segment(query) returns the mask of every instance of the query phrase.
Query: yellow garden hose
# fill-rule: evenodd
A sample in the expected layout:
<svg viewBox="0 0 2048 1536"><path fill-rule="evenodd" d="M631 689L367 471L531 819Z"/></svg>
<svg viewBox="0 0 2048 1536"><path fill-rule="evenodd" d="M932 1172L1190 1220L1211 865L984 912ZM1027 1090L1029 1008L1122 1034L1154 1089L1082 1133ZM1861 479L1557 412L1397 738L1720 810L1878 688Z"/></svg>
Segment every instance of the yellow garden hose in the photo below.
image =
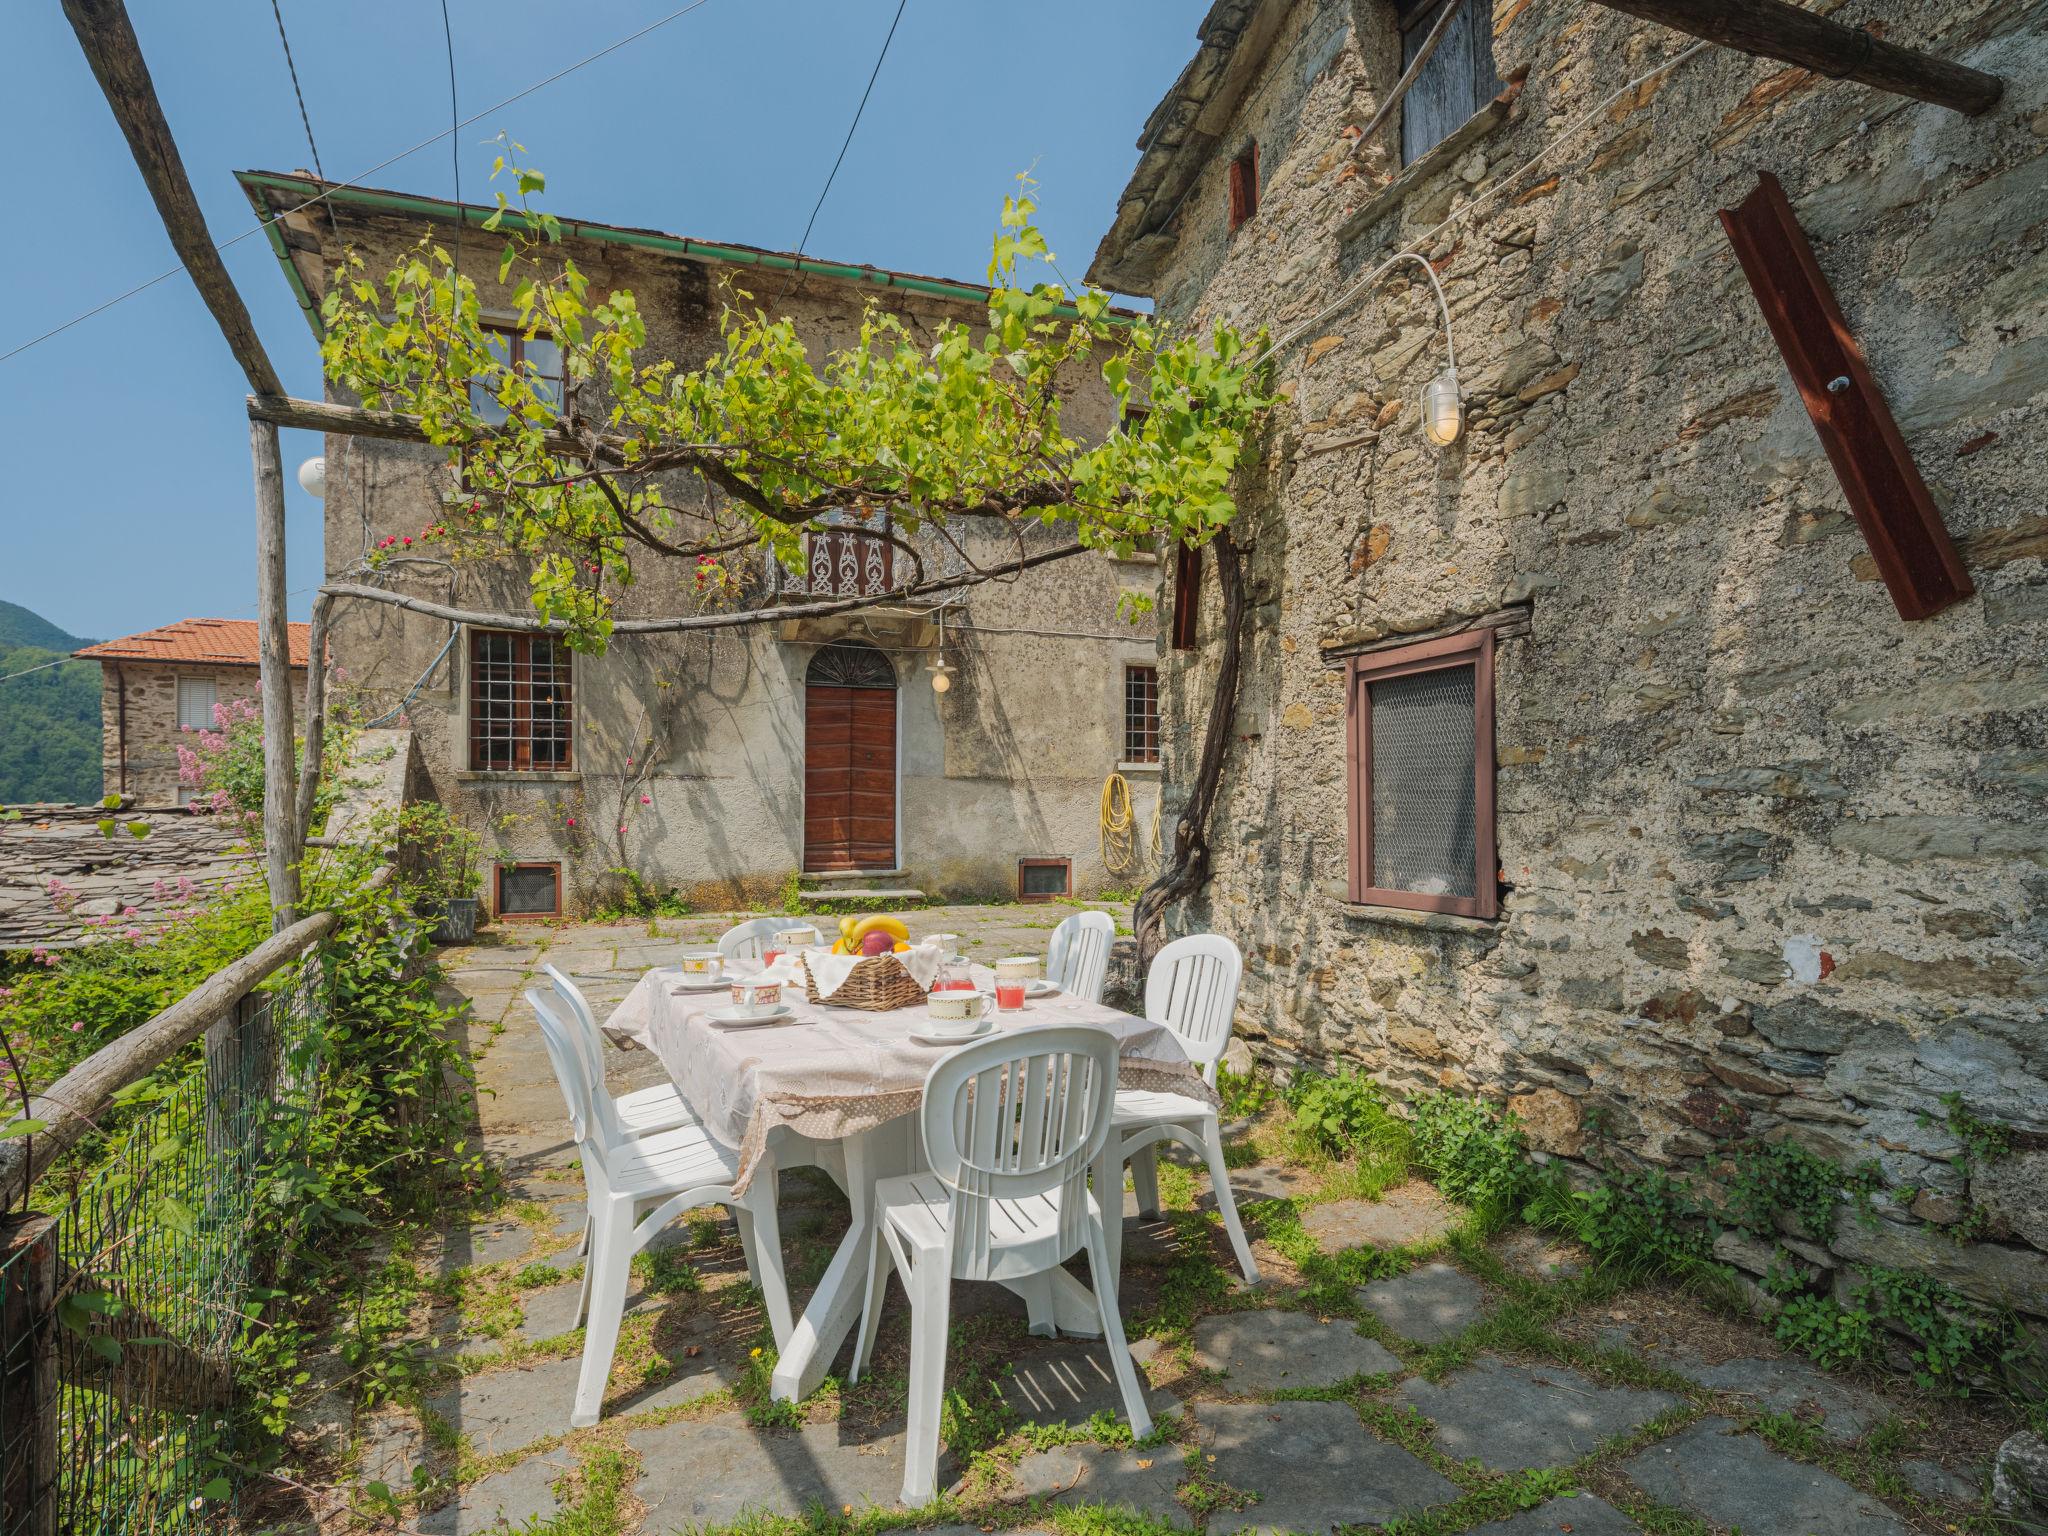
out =
<svg viewBox="0 0 2048 1536"><path fill-rule="evenodd" d="M1134 812L1129 785L1120 773L1112 771L1105 781L1101 796L1099 826L1100 851L1105 869L1112 875L1122 875L1130 872L1134 864Z"/></svg>

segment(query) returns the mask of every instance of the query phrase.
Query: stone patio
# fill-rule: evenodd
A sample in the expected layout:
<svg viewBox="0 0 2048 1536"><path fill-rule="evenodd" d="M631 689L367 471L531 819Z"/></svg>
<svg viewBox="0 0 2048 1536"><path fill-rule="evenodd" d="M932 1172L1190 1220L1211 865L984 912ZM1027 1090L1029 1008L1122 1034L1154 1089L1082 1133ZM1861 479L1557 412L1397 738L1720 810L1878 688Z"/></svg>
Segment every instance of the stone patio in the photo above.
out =
<svg viewBox="0 0 2048 1536"><path fill-rule="evenodd" d="M1119 1508L1164 1526L1212 1533L1358 1529L1433 1510L1433 1530L1602 1536L1648 1531L1931 1533L1958 1527L1982 1480L1911 1403L1783 1356L1755 1328L1746 1353L1699 1353L1678 1342L1640 1347L1537 1241L1518 1245L1543 1261L1474 1268L1445 1247L1466 1217L1425 1185L1403 1185L1378 1202L1323 1196L1326 1174L1265 1154L1233 1180L1247 1198L1291 1199L1317 1255L1401 1252L1402 1273L1305 1295L1305 1253L1258 1245L1269 1284L1252 1291L1236 1280L1202 1179L1184 1179L1159 1222L1140 1223L1128 1198L1123 1310L1160 1432L1144 1445L1117 1444L1121 1407L1099 1343L1028 1337L1020 1306L999 1287L960 1288L949 1355L951 1443L940 1466L958 1536L1086 1505ZM481 1138L505 1176L508 1202L421 1241L414 1257L442 1292L422 1324L450 1373L412 1408L388 1408L359 1422L353 1478L403 1490L423 1468L417 1529L438 1536L527 1528L575 1512L607 1477L609 1523L575 1528L637 1534L729 1526L750 1516L892 1507L901 1482L906 1334L901 1316L886 1319L873 1370L854 1388L827 1388L795 1414L762 1403L756 1351L770 1343L730 1226L718 1212L678 1224L658 1265L637 1273L602 1424L572 1434L566 1421L578 1365L576 1256L581 1187L557 1092L520 991L544 959L579 977L602 1016L647 966L722 932L724 918L637 927L524 927L443 957L451 985L470 1001L469 1045L479 1060ZM785 1179L781 1217L799 1306L848 1220L843 1197L810 1169ZM1040 948L1063 908L937 909L919 925L956 931L982 956ZM1916 1491L1889 1505L1854 1476L1861 1444L1882 1427ZM1511 1349L1490 1321L1535 1286L1564 1298L1554 1331L1518 1331ZM1823 1468L1763 1439L1773 1413L1811 1424L1834 1458ZM1542 1469L1579 1491L1520 1511L1500 1491ZM614 1092L661 1079L649 1053L612 1053ZM1639 1365L1562 1340L1596 1335Z"/></svg>

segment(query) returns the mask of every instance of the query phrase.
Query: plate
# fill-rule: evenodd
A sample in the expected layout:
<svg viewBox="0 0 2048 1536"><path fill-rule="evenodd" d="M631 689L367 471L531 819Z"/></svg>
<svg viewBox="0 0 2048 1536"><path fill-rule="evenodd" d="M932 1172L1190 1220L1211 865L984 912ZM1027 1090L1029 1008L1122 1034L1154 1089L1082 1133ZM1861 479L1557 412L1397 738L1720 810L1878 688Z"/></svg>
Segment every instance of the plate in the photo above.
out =
<svg viewBox="0 0 2048 1536"><path fill-rule="evenodd" d="M737 1004L709 1010L708 1018L714 1026L724 1029L745 1029L787 1022L794 1012L789 1004L777 1004L769 1013L754 1015L742 1014Z"/></svg>
<svg viewBox="0 0 2048 1536"><path fill-rule="evenodd" d="M1063 989L1047 980L1035 977L1027 982L1026 991L1027 998L1042 998L1059 994Z"/></svg>
<svg viewBox="0 0 2048 1536"><path fill-rule="evenodd" d="M992 1031L996 1025L992 1016L984 1016L975 1030L965 1034L941 1035L930 1033L923 1029L913 1029L907 1038L915 1043L932 1046L948 1047L967 1043Z"/></svg>

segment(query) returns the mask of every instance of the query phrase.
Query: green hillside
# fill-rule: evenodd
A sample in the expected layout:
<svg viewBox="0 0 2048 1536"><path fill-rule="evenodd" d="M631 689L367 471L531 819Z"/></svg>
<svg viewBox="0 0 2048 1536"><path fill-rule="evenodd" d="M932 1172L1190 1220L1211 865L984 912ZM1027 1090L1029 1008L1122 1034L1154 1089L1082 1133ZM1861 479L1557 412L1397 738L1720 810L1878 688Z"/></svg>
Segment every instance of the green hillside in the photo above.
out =
<svg viewBox="0 0 2048 1536"><path fill-rule="evenodd" d="M49 666L90 641L70 635L20 605L0 601L0 803L43 801L85 803L101 796L100 667L92 662L73 662Z"/></svg>

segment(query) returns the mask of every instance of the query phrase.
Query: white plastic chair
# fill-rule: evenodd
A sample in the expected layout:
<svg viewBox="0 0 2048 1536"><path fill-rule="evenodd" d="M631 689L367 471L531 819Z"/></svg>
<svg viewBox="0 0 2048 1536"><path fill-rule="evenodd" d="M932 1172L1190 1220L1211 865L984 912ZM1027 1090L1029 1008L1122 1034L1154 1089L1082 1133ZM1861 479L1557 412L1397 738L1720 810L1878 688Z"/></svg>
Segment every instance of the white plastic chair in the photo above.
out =
<svg viewBox="0 0 2048 1536"><path fill-rule="evenodd" d="M759 961L775 934L782 930L800 925L800 919L771 916L747 920L729 929L718 939L716 947L727 962L739 960Z"/></svg>
<svg viewBox="0 0 2048 1536"><path fill-rule="evenodd" d="M934 1495L951 1286L953 1279L1012 1281L1054 1269L1085 1247L1105 1341L1134 1436L1148 1435L1152 1425L1123 1334L1101 1210L1088 1187L1090 1169L1105 1148L1115 1096L1118 1044L1110 1032L1084 1025L1017 1029L955 1050L940 1059L927 1075L920 1118L929 1172L884 1179L876 1185L875 1243L850 1380L857 1380L872 1351L892 1260L912 1303L909 1418L902 1502L921 1505Z"/></svg>
<svg viewBox="0 0 2048 1536"><path fill-rule="evenodd" d="M579 1146L586 1190L588 1249L577 1319L587 1321L581 1366L569 1427L588 1427L598 1422L620 1327L632 1257L682 1212L715 1203L729 1206L751 1259L760 1251L759 1280L774 1336L779 1346L791 1333L791 1317L780 1257L775 1168L764 1161L744 1197L731 1189L738 1170L737 1156L696 1124L629 1139L619 1126L608 1095L594 1088L574 1027L562 1019L539 988L525 994L538 1019L550 1060L567 1103L573 1134Z"/></svg>
<svg viewBox="0 0 2048 1536"><path fill-rule="evenodd" d="M700 1123L674 1084L659 1084L611 1097L613 1109L623 1133L629 1137ZM544 964L541 969L570 1015L577 1039L581 1042L590 1079L598 1091L604 1091L606 1076L604 1057L605 1039L584 996L568 976L551 964Z"/></svg>
<svg viewBox="0 0 2048 1536"><path fill-rule="evenodd" d="M1072 915L1057 926L1050 940L1046 969L1047 979L1071 996L1093 1004L1100 1001L1115 930L1115 920L1107 913L1091 911Z"/></svg>
<svg viewBox="0 0 2048 1536"><path fill-rule="evenodd" d="M1217 935L1193 935L1173 941L1160 950L1147 973L1145 1017L1170 1029L1211 1088L1216 1084L1218 1064L1230 1040L1242 973L1242 956L1232 941ZM1225 1165L1217 1110L1198 1099L1168 1092L1125 1090L1116 1095L1114 1126L1118 1141L1118 1166L1129 1162L1140 1215L1150 1219L1158 1215L1156 1143L1176 1138L1201 1155L1206 1162L1219 1210L1246 1282L1257 1285L1260 1275L1241 1225Z"/></svg>

